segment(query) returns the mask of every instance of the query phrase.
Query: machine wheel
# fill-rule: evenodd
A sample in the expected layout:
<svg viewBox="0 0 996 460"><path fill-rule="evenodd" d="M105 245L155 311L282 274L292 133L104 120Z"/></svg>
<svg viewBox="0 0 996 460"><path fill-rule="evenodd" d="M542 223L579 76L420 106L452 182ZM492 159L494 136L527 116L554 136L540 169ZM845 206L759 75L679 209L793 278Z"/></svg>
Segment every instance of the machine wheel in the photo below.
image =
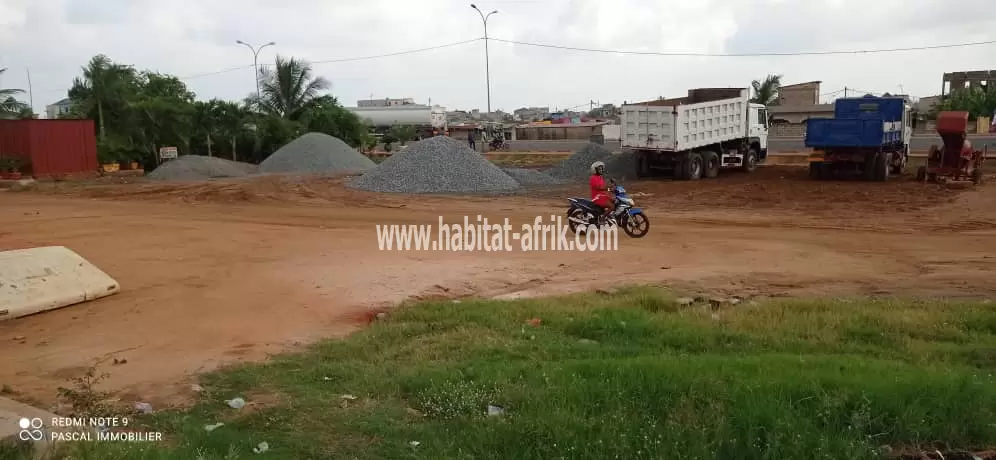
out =
<svg viewBox="0 0 996 460"><path fill-rule="evenodd" d="M889 161L891 154L884 152L879 152L875 157L875 175L874 179L877 181L887 181L890 173L890 166Z"/></svg>
<svg viewBox="0 0 996 460"><path fill-rule="evenodd" d="M691 152L686 155L682 165L681 178L685 180L697 180L702 177L703 169L703 158L698 152Z"/></svg>
<svg viewBox="0 0 996 460"><path fill-rule="evenodd" d="M979 168L975 168L972 172L972 180L973 184L977 185L981 185L984 181L984 176L983 171Z"/></svg>
<svg viewBox="0 0 996 460"><path fill-rule="evenodd" d="M817 180L823 180L826 176L826 169L823 163L817 162L811 162L809 165L809 175L810 179Z"/></svg>
<svg viewBox="0 0 996 460"><path fill-rule="evenodd" d="M753 172L757 169L758 163L758 153L754 148L750 148L745 155L743 159L743 163L740 169L747 173Z"/></svg>
<svg viewBox="0 0 996 460"><path fill-rule="evenodd" d="M703 163L704 167L703 172L703 176L707 178L713 178L717 177L720 169L720 155L715 152L708 151L702 153Z"/></svg>
<svg viewBox="0 0 996 460"><path fill-rule="evenodd" d="M924 166L922 166L917 169L916 178L916 180L922 182L926 181L927 177L927 168Z"/></svg>

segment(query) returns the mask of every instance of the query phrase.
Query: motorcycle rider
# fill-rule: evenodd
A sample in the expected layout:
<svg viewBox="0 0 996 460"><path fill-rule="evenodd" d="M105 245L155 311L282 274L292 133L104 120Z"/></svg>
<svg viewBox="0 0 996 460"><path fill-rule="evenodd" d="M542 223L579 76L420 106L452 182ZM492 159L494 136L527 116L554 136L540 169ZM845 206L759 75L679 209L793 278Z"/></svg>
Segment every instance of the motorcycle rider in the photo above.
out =
<svg viewBox="0 0 996 460"><path fill-rule="evenodd" d="M589 184L592 196L591 201L600 207L604 210L604 214L599 217L599 222L604 222L607 220L614 224L614 219L611 214L614 209L614 203L608 192L609 189L604 178L605 167L604 163L600 161L596 161L590 165L591 177L590 175Z"/></svg>

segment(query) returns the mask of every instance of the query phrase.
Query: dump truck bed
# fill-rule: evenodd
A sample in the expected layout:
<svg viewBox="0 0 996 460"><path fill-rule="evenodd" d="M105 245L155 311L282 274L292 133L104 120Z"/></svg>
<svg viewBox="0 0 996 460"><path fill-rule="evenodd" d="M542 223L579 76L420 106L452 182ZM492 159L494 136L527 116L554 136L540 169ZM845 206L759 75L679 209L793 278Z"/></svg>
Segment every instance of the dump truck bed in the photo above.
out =
<svg viewBox="0 0 996 460"><path fill-rule="evenodd" d="M644 103L622 105L620 140L622 148L670 151L683 151L721 142L725 142L744 137L747 126L747 111L749 99L747 90L718 88L690 90L688 97L671 100L648 101Z"/></svg>
<svg viewBox="0 0 996 460"><path fill-rule="evenodd" d="M875 119L807 119L805 142L806 147L875 147L903 141L903 129L902 122L885 122Z"/></svg>

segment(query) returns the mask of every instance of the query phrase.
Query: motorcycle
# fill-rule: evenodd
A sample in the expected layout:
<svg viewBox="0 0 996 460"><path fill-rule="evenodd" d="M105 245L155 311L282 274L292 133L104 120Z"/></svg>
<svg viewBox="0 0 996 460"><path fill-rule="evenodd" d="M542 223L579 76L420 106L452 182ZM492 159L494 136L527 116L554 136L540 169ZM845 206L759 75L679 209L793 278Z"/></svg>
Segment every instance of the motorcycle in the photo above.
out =
<svg viewBox="0 0 996 460"><path fill-rule="evenodd" d="M609 189L613 192L615 208L607 222L604 216L604 209L590 200L581 198L568 198L570 206L567 212L568 224L571 231L577 233L585 230L590 224L599 227L606 224L620 226L625 233L633 238L641 238L649 232L649 220L640 208L635 207L635 203L622 186L613 182L613 186Z"/></svg>
<svg viewBox="0 0 996 460"><path fill-rule="evenodd" d="M490 151L505 151L509 149L509 144L502 138L496 137L489 143Z"/></svg>

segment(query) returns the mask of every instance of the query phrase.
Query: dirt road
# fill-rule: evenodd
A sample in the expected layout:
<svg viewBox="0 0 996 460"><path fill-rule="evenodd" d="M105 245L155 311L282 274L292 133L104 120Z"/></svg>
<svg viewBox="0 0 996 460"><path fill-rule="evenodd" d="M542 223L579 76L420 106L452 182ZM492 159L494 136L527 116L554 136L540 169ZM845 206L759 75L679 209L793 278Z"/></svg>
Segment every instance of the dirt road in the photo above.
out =
<svg viewBox="0 0 996 460"><path fill-rule="evenodd" d="M19 398L53 402L56 388L94 363L110 376L107 387L119 391L123 401L143 400L159 405L184 401L195 374L231 362L257 359L322 338L346 334L365 323L370 311L412 298L477 296L504 297L565 292L622 283L663 282L691 290L749 295L886 294L990 296L996 293L996 208L992 188L959 190L915 183L810 182L800 168L768 167L751 176L731 174L712 181L632 183L627 186L651 218L651 234L637 241L621 235L618 252L406 252L378 251L375 224L435 223L442 214L448 223L483 214L493 221L507 217L517 226L538 216L561 215L565 196L585 194L583 188L542 191L525 196L491 198L383 196L347 190L337 180L264 178L196 184L116 184L93 186L57 184L34 191L0 193L0 208L6 212L0 231L0 250L62 244L80 253L121 282L123 292L110 298L0 324L0 383L11 386Z"/></svg>

